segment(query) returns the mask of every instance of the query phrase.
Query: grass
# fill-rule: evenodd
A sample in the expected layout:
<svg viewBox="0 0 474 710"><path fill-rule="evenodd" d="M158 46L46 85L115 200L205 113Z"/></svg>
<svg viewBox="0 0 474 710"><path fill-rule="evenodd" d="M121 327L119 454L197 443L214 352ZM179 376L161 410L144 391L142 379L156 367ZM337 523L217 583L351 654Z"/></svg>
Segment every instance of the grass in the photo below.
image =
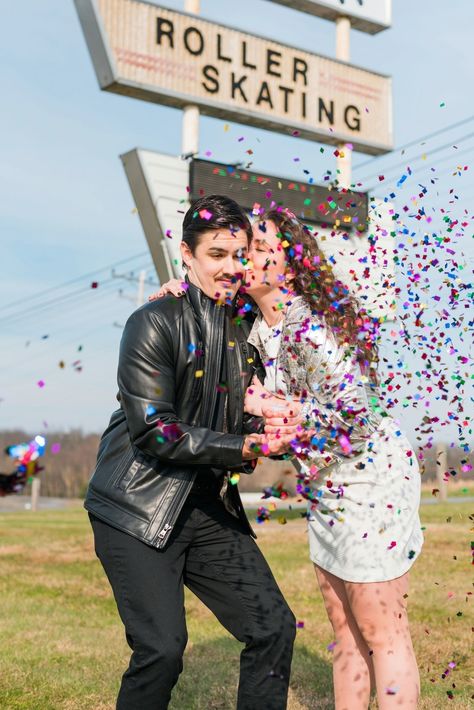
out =
<svg viewBox="0 0 474 710"><path fill-rule="evenodd" d="M0 676L0 708L7 710L112 710L119 680L130 656L107 582L93 552L90 530L85 513L79 508L66 511L4 514L0 519L0 602L2 670ZM465 710L471 706L473 689L469 687L469 657L473 622L470 571L469 530L473 524L471 504L464 502L421 507L426 539L424 553L413 569L410 595L412 630L422 678L422 709L452 708ZM283 525L273 522L258 526L259 542L298 619L304 621L304 628L298 631L289 703L289 710L332 709L331 653L325 648L333 639L307 555L304 520L296 518ZM240 646L219 625L208 611L190 593L187 599L189 642L185 657L185 669L173 694L171 710L229 710L234 707ZM440 677L451 660L458 664L445 680ZM453 700L448 699L447 691L453 691Z"/></svg>

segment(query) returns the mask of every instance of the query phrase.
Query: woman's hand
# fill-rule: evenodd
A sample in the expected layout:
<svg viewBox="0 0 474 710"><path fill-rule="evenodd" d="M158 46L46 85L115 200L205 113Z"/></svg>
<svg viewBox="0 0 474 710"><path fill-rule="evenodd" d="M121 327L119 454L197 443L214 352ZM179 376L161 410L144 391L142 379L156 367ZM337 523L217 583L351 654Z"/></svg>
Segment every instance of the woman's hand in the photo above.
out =
<svg viewBox="0 0 474 710"><path fill-rule="evenodd" d="M159 291L153 294L148 297L148 301L153 301L166 295L171 294L177 297L183 296L185 292L186 288L186 283L177 279L172 279L161 286Z"/></svg>
<svg viewBox="0 0 474 710"><path fill-rule="evenodd" d="M287 400L275 397L263 403L262 410L262 414L265 420L264 432L266 436L273 437L278 437L284 435L292 435L296 437L300 435L303 431L303 419L301 413L301 404L292 400Z"/></svg>
<svg viewBox="0 0 474 710"><path fill-rule="evenodd" d="M255 416L263 416L262 410L262 406L274 397L274 395L265 389L256 375L255 376L246 391L244 402L244 411Z"/></svg>

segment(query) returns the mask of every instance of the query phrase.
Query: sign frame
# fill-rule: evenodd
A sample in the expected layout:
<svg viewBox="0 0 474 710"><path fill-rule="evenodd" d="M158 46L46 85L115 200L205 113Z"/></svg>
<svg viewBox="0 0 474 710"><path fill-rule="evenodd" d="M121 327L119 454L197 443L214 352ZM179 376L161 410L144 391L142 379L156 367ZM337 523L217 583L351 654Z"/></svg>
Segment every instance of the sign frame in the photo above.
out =
<svg viewBox="0 0 474 710"><path fill-rule="evenodd" d="M368 193L364 191L358 192L350 190L340 191L318 183L310 183L287 177L258 172L215 161L198 158L193 158L190 163L189 178L190 202L201 196L203 188L207 188L205 194L222 194L230 197L250 212L256 204L268 204L270 200L291 210L305 223L325 226L330 229L336 228L345 231L366 232L369 206ZM223 176L226 182L219 186L219 181ZM270 190L271 197L265 195ZM215 178L210 175L221 176Z"/></svg>
<svg viewBox="0 0 474 710"><path fill-rule="evenodd" d="M228 31L237 32L260 41L269 42L290 50L295 53L302 53L353 70L361 71L386 80L385 88L386 94L386 128L387 142L369 141L360 138L349 130L345 133L320 127L308 128L308 124L295 120L291 120L291 113L286 120L276 116L270 116L263 111L259 112L233 105L224 106L223 102L184 93L166 88L158 88L148 84L120 77L104 24L96 0L74 0L97 77L101 89L115 93L177 108L181 108L190 104L198 106L202 114L257 127L289 135L293 134L306 139L333 145L351 142L355 150L374 155L386 154L393 151L392 93L391 76L305 50L301 50L281 42L220 23L215 23L205 18L159 5L149 0L134 0L135 2L178 15Z"/></svg>
<svg viewBox="0 0 474 710"><path fill-rule="evenodd" d="M340 3L336 4L336 0L270 0L286 7L331 21L335 21L341 17L347 17L351 23L351 27L360 31L373 35L390 28L392 21L392 0L373 0L373 2L384 3L386 20L376 17L370 14L370 9L367 14L362 10L350 10L347 6Z"/></svg>

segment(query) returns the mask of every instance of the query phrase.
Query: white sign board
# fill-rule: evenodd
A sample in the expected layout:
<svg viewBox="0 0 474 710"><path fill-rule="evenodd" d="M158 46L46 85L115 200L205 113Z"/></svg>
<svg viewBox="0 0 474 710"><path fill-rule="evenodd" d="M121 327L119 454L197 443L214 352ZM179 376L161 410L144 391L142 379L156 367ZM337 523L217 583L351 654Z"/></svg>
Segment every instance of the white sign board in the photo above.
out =
<svg viewBox="0 0 474 710"><path fill-rule="evenodd" d="M349 17L352 27L370 34L375 34L390 27L392 20L392 0L273 0L271 1L333 21L340 17Z"/></svg>
<svg viewBox="0 0 474 710"><path fill-rule="evenodd" d="M135 148L121 157L160 282L183 276L179 246L182 235L182 220L189 206L189 164L180 158ZM395 313L393 241L393 222L390 212L391 206L381 201L372 199L369 203L369 213L368 230L361 235L356 233L351 234L333 227L325 228L318 225L309 225L320 246L329 258L336 275L351 288L362 304L372 315L392 319ZM374 246L369 258L369 244Z"/></svg>
<svg viewBox="0 0 474 710"><path fill-rule="evenodd" d="M189 164L180 158L146 150L134 149L121 156L122 161L160 283L164 283L171 278L182 278L180 246L182 235L182 222L189 205L189 194L187 188L189 184Z"/></svg>
<svg viewBox="0 0 474 710"><path fill-rule="evenodd" d="M101 89L172 106L198 105L202 113L331 144L352 143L355 149L372 154L384 153L392 150L391 79L387 76L207 21L199 17L169 10L141 0L75 0Z"/></svg>

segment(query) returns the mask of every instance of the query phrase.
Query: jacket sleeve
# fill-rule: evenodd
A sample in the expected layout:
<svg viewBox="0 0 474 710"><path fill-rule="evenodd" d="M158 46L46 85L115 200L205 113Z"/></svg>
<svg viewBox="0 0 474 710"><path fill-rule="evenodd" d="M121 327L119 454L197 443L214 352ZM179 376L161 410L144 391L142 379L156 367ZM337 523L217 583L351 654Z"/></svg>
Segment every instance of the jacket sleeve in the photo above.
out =
<svg viewBox="0 0 474 710"><path fill-rule="evenodd" d="M177 387L172 338L168 328L162 324L158 314L145 308L136 311L127 321L120 346L118 370L118 381L120 401L125 414L132 443L146 455L175 464L211 465L215 468L226 469L244 465L242 457L243 436L217 432L204 427L192 426L180 420L176 413L176 393Z"/></svg>

